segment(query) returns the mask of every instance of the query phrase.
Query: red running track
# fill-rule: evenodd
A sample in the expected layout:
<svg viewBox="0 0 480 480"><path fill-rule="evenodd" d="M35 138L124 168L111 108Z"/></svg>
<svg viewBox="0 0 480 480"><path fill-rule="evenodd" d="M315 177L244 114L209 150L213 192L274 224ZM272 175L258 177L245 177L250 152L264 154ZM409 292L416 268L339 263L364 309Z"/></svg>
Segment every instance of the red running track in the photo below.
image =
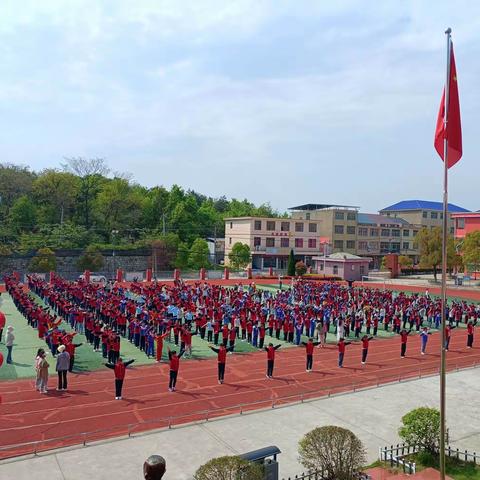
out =
<svg viewBox="0 0 480 480"><path fill-rule="evenodd" d="M434 333L429 340L426 356L420 355L420 340L418 336L411 337L408 343L407 358L400 359L400 337L371 341L367 365L360 364L361 344L348 345L343 369L338 369L336 347L331 345L323 349L315 349L313 373L305 373L305 352L303 348L287 348L277 350L274 380L265 379L266 352L229 355L227 360L226 383L218 386L216 374L216 359L181 361L177 391L172 393L168 391L168 364L128 368L122 401L114 401L113 374L109 369L92 373L70 375L69 392L50 391L48 395L42 395L34 390L33 381L9 381L0 383L0 393L3 399L0 408L0 458L4 458L70 445L174 425L250 410L280 405L405 379L438 373L440 336ZM449 370L480 365L480 347L466 349L466 330L456 330L453 334L447 361ZM50 388L54 388L56 378L51 378ZM37 444L19 445L27 442L41 442Z"/></svg>

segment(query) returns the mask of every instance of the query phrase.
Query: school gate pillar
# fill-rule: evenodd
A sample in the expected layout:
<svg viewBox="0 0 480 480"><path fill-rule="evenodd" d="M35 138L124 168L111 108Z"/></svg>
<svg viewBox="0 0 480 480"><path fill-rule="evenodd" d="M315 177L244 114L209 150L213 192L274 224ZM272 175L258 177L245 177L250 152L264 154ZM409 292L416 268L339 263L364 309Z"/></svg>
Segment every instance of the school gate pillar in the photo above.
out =
<svg viewBox="0 0 480 480"><path fill-rule="evenodd" d="M146 282L151 282L152 280L152 269L150 268L149 267L146 271Z"/></svg>
<svg viewBox="0 0 480 480"><path fill-rule="evenodd" d="M273 267L269 267L269 276L272 277L273 275Z"/></svg>
<svg viewBox="0 0 480 480"><path fill-rule="evenodd" d="M123 282L123 270L121 269L117 269L116 276L116 281L120 283Z"/></svg>
<svg viewBox="0 0 480 480"><path fill-rule="evenodd" d="M84 280L86 283L90 283L90 272L89 270L85 270L84 273Z"/></svg>
<svg viewBox="0 0 480 480"><path fill-rule="evenodd" d="M181 276L181 273L179 269L174 269L174 279L175 281L179 281Z"/></svg>
<svg viewBox="0 0 480 480"><path fill-rule="evenodd" d="M385 263L388 270L390 270L391 274L391 278L397 278L399 273L399 271L398 254L387 254L385 257Z"/></svg>
<svg viewBox="0 0 480 480"><path fill-rule="evenodd" d="M250 268L247 268L247 277L248 279L252 279L252 268L248 267Z"/></svg>
<svg viewBox="0 0 480 480"><path fill-rule="evenodd" d="M230 279L229 278L229 270L230 269L226 268L225 267L224 272L223 278L226 280Z"/></svg>
<svg viewBox="0 0 480 480"><path fill-rule="evenodd" d="M53 283L55 274L52 270L50 273L49 271L49 284L51 285Z"/></svg>
<svg viewBox="0 0 480 480"><path fill-rule="evenodd" d="M205 280L206 278L206 272L205 268L201 268L200 271L200 280Z"/></svg>

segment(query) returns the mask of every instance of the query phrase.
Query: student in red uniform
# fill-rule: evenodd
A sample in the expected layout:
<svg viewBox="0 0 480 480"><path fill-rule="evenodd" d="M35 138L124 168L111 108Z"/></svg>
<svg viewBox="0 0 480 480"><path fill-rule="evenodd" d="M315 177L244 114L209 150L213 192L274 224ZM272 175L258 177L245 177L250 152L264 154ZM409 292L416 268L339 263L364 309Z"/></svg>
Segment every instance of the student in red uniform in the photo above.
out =
<svg viewBox="0 0 480 480"><path fill-rule="evenodd" d="M184 354L184 350L181 350L177 356L176 351L171 351L168 347L168 353L170 365L169 391L171 392L175 391L175 388L178 374L180 359Z"/></svg>
<svg viewBox="0 0 480 480"><path fill-rule="evenodd" d="M445 350L448 351L449 349L449 345L451 338L451 330L455 328L456 328L456 326L452 326L449 324L447 324L445 328Z"/></svg>
<svg viewBox="0 0 480 480"><path fill-rule="evenodd" d="M125 374L126 367L127 367L134 362L134 359L125 362L119 357L115 364L110 363L106 363L105 366L109 368L114 370L115 380L115 400L122 400L122 390Z"/></svg>
<svg viewBox="0 0 480 480"><path fill-rule="evenodd" d="M401 358L405 358L407 346L408 335L410 334L411 330L408 331L404 329L400 332L401 342Z"/></svg>
<svg viewBox="0 0 480 480"><path fill-rule="evenodd" d="M374 337L372 336L364 335L361 340L362 342L362 359L361 363L365 365L366 361L368 353L369 343Z"/></svg>
<svg viewBox="0 0 480 480"><path fill-rule="evenodd" d="M470 320L467 325L467 348L471 348L473 347L474 335L474 323Z"/></svg>
<svg viewBox="0 0 480 480"><path fill-rule="evenodd" d="M265 347L265 351L267 352L267 372L266 377L270 379L273 378L274 363L275 357L275 351L282 346L281 345L281 344L275 346L274 347L272 343L269 343L268 347Z"/></svg>
<svg viewBox="0 0 480 480"><path fill-rule="evenodd" d="M163 341L169 334L169 332L166 332L162 335L156 335L155 339L156 341L156 361L159 362L161 361L163 350Z"/></svg>
<svg viewBox="0 0 480 480"><path fill-rule="evenodd" d="M5 326L6 318L3 312L0 312L0 343L2 339L2 336L3 330Z"/></svg>
<svg viewBox="0 0 480 480"><path fill-rule="evenodd" d="M338 349L338 364L339 368L343 368L343 364L345 352L345 348L346 346L351 344L351 342L345 342L345 341L344 337L340 338L337 345Z"/></svg>
<svg viewBox="0 0 480 480"><path fill-rule="evenodd" d="M314 346L318 346L320 342L315 342L314 343L313 338L309 338L308 342L302 342L302 345L305 346L306 352L306 370L307 372L311 372L313 367L313 356Z"/></svg>
<svg viewBox="0 0 480 480"><path fill-rule="evenodd" d="M227 350L231 352L233 352L235 344L237 333L236 329L232 327L229 332L229 347Z"/></svg>
<svg viewBox="0 0 480 480"><path fill-rule="evenodd" d="M225 368L226 362L227 352L232 352L235 346L229 346L227 349L222 343L218 349L210 345L209 344L209 348L217 354L218 358L218 383L223 385L224 379Z"/></svg>

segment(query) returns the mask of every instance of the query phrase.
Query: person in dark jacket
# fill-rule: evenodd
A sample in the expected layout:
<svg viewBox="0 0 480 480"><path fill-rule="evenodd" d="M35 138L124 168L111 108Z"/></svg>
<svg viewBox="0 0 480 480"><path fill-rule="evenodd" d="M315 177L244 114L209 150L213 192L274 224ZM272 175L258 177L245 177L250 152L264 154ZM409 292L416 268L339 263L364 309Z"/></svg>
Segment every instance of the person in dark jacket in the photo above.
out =
<svg viewBox="0 0 480 480"><path fill-rule="evenodd" d="M115 380L115 400L122 400L122 389L125 376L126 368L130 365L135 361L134 359L124 362L122 358L118 358L117 362L114 364L110 363L106 363L105 366L110 369L114 370Z"/></svg>
<svg viewBox="0 0 480 480"><path fill-rule="evenodd" d="M58 384L57 391L67 391L67 375L70 364L70 357L69 353L65 351L65 345L60 345L57 350L58 350L58 354L56 358L56 370L58 374Z"/></svg>

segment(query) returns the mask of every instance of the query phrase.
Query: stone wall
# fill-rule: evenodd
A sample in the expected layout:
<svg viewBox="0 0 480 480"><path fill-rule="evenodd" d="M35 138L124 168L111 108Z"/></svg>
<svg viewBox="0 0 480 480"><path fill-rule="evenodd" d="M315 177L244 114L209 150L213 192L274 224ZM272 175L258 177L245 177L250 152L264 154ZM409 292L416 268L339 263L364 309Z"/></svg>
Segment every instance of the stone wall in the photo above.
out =
<svg viewBox="0 0 480 480"><path fill-rule="evenodd" d="M114 278L114 272L119 268L127 272L144 272L151 267L151 253L148 251L117 251L114 256L112 251L106 251L102 253L104 257L104 265L101 271L96 273L104 275L108 278ZM82 273L76 264L83 251L56 251L57 267L56 272L61 276L67 279L73 279L78 277ZM18 254L7 256L0 256L0 278L14 271L18 272L22 275L28 273L32 273L29 267L31 260L34 256L34 253L22 255Z"/></svg>

